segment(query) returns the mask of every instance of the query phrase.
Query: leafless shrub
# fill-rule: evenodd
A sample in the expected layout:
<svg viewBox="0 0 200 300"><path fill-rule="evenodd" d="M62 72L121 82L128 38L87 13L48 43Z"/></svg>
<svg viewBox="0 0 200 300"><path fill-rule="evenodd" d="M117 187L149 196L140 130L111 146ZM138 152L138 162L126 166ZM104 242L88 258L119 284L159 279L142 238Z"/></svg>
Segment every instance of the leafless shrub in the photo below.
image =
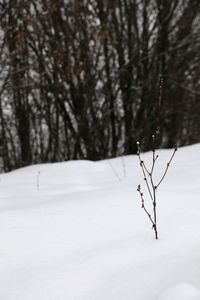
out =
<svg viewBox="0 0 200 300"><path fill-rule="evenodd" d="M141 188L141 185L138 185L137 191L139 192L141 200L142 206L152 225L152 229L154 230L156 241L158 238L157 215L157 194L158 188L164 179L171 163L177 150L177 145L176 145L164 171L163 174L158 182L159 183L155 183L154 178L155 165L157 160L159 156L156 154L155 145L155 135L152 135L153 146L152 149L152 162L151 167L149 170L144 162L141 157L141 151L140 142L137 142L137 153L139 160L140 166L142 170L143 178L148 191L148 194L152 203L153 209L152 215L149 211L146 206L145 200L144 198L144 194Z"/></svg>

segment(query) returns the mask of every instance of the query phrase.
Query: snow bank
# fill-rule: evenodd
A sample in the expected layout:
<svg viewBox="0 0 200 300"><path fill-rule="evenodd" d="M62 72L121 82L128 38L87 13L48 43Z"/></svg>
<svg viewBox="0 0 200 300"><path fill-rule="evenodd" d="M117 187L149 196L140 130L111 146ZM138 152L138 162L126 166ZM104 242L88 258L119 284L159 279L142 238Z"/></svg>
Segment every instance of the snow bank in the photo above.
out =
<svg viewBox="0 0 200 300"><path fill-rule="evenodd" d="M143 183L137 156L131 156L98 162L81 161L39 165L25 168L6 174L0 174L0 300L7 300L146 300L174 300L185 300L184 295L198 297L200 286L200 178L199 174L200 166L200 145L179 149L167 175L158 192L158 216L159 240L155 242L153 232L146 216L141 208L140 198L136 190L139 183ZM157 179L161 175L171 154L171 150L161 150L159 154L160 159L157 163ZM143 157L150 165L151 161L151 153L145 153ZM173 285L178 282L182 282L179 286ZM190 285L181 284L188 281Z"/></svg>
<svg viewBox="0 0 200 300"><path fill-rule="evenodd" d="M200 300L200 292L197 288L190 284L186 283L178 283L180 284L176 284L169 287L162 293L158 299L159 300Z"/></svg>

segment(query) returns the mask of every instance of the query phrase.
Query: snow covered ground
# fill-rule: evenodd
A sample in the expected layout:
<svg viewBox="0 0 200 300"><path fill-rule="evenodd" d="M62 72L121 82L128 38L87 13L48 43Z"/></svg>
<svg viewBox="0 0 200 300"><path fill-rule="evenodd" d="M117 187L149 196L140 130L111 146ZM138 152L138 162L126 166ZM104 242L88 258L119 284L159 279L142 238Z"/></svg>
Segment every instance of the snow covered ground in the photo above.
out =
<svg viewBox="0 0 200 300"><path fill-rule="evenodd" d="M139 183L144 184L137 156L131 156L98 162L78 161L33 166L0 175L0 300L189 300L200 300L200 144L179 149L170 167L169 171L158 192L158 212L159 240L156 241L148 219L141 207L140 198L136 190ZM157 179L161 175L171 154L171 150L160 150L157 165ZM150 163L152 158L150 153L144 153L143 158Z"/></svg>

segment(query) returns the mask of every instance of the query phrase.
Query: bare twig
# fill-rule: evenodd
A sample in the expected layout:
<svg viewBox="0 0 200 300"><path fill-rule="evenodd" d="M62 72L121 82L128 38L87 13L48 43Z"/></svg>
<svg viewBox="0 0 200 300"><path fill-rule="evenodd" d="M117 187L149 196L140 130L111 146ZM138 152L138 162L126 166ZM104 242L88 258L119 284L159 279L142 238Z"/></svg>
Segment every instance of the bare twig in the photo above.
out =
<svg viewBox="0 0 200 300"><path fill-rule="evenodd" d="M37 172L36 181L36 185L38 190L39 190L40 184L40 179L39 181L40 177L40 173L41 175L40 171Z"/></svg>
<svg viewBox="0 0 200 300"><path fill-rule="evenodd" d="M139 184L137 190L140 194L142 204L141 208L142 207L152 223L154 226L154 222L151 216L151 215L146 208L144 202L143 193L141 191L141 187Z"/></svg>
<svg viewBox="0 0 200 300"><path fill-rule="evenodd" d="M143 160L141 159L140 150L141 152L140 148L140 144L141 143L137 142L137 153L140 163L141 168L143 173L145 183L146 183L147 188L149 192L149 194L153 202L153 197L150 187L148 179L148 175L149 177L151 173L148 170L145 165Z"/></svg>
<svg viewBox="0 0 200 300"><path fill-rule="evenodd" d="M143 198L143 193L141 190L141 186L139 185L137 189L140 195L142 204L142 207L150 220L152 224L152 228L153 228L155 234L155 238L158 239L157 220L157 208L156 210L157 203L156 192L158 187L162 182L166 175L172 160L174 157L175 153L177 150L177 146L175 146L175 148L171 157L168 163L163 175L157 185L155 185L154 181L153 174L155 167L156 160L158 159L158 155L156 155L155 144L155 137L156 136L152 135L153 146L152 153L152 162L151 171L148 171L142 159L141 160L141 155L140 142L137 142L137 152L139 159L140 165L148 191L150 197L152 201L153 209L153 218L147 209L145 205L144 196ZM150 184L147 178L147 174L148 175L150 179Z"/></svg>
<svg viewBox="0 0 200 300"><path fill-rule="evenodd" d="M162 177L161 178L159 182L156 186L156 190L158 187L161 183L166 175L167 172L171 163L172 159L173 159L175 154L177 150L177 145L175 145L175 147L171 157L168 163L167 162L167 166Z"/></svg>
<svg viewBox="0 0 200 300"><path fill-rule="evenodd" d="M124 178L126 179L127 178L126 169L125 160L123 155L121 158L123 169Z"/></svg>
<svg viewBox="0 0 200 300"><path fill-rule="evenodd" d="M113 172L118 180L119 181L121 182L122 181L116 170L114 168L109 159L108 161L107 161L111 168Z"/></svg>

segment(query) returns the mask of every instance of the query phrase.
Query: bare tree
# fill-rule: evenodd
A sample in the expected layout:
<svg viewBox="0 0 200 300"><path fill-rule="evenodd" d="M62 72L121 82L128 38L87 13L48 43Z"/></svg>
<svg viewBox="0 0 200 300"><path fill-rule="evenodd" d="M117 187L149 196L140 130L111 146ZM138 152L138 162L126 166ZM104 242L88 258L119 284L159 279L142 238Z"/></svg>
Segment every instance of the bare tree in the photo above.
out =
<svg viewBox="0 0 200 300"><path fill-rule="evenodd" d="M144 151L151 148L151 133L157 128L157 137L158 147L172 147L176 141L181 145L200 141L199 126L199 99L200 95L199 68L200 45L199 30L200 4L197 0L178 1L174 0L116 0L86 0L82 1L46 0L31 1L15 0L0 0L0 94L1 98L0 111L0 157L2 157L3 169L8 170L33 163L51 161L60 161L70 159L90 159L95 160L125 154L137 153L136 141L143 135ZM158 111L156 100L160 75L165 79L162 103Z"/></svg>

